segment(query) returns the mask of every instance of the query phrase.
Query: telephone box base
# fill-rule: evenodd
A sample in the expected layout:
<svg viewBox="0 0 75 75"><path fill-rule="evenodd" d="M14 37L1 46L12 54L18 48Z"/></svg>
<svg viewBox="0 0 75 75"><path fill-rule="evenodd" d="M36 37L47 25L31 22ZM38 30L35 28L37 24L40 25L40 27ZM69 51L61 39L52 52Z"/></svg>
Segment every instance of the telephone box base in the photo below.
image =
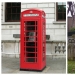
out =
<svg viewBox="0 0 75 75"><path fill-rule="evenodd" d="M20 67L20 71L36 71L41 72L47 67L45 66L42 70L38 70L30 69L21 69Z"/></svg>

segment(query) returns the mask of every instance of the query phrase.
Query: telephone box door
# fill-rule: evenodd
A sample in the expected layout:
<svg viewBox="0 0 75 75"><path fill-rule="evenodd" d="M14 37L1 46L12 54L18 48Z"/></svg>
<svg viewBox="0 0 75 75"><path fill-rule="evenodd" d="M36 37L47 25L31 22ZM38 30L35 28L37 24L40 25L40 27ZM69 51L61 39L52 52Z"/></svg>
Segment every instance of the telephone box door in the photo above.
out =
<svg viewBox="0 0 75 75"><path fill-rule="evenodd" d="M23 64L22 65L23 68L25 68L29 69L31 66L34 70L37 66L37 70L39 68L38 65L40 60L39 59L39 55L40 55L38 50L39 50L38 44L39 46L38 42L39 43L38 37L39 39L38 34L40 34L36 32L38 32L38 28L40 21L39 23L39 18L38 20L36 19L28 20L30 19L24 19L22 23L23 23L22 29L24 34L22 34L22 37L25 39L21 39L22 41L23 42L24 42L22 50L22 55L21 55L23 59L21 60Z"/></svg>

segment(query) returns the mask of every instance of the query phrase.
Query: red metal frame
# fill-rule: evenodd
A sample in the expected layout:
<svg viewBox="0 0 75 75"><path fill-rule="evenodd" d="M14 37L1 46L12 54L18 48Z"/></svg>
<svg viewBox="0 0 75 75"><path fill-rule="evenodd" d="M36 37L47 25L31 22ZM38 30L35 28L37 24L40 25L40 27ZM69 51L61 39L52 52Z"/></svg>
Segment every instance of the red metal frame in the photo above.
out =
<svg viewBox="0 0 75 75"><path fill-rule="evenodd" d="M21 39L20 48L20 69L36 70L42 70L46 65L46 27L45 12L44 11L36 9L28 9L30 10L23 11L21 14L21 36L20 41ZM35 14L38 14L38 16L36 15L35 17ZM33 43L32 41L33 39Z"/></svg>

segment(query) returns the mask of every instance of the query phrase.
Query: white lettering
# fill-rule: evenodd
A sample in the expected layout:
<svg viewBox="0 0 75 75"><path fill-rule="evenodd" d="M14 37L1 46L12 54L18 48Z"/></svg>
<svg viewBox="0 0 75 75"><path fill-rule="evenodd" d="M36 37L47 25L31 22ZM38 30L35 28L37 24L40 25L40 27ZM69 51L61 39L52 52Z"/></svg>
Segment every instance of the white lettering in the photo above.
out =
<svg viewBox="0 0 75 75"><path fill-rule="evenodd" d="M25 17L30 16L39 16L39 14L24 14L23 16Z"/></svg>

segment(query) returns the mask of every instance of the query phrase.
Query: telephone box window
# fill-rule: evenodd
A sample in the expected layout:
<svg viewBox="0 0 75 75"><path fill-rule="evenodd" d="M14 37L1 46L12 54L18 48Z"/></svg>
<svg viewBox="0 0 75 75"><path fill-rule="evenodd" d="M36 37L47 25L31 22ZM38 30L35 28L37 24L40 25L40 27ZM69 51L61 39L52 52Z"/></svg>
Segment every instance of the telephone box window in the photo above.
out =
<svg viewBox="0 0 75 75"><path fill-rule="evenodd" d="M35 58L28 58L27 57L26 62L35 62Z"/></svg>
<svg viewBox="0 0 75 75"><path fill-rule="evenodd" d="M27 53L26 56L29 57L35 57L35 53Z"/></svg>
<svg viewBox="0 0 75 75"><path fill-rule="evenodd" d="M35 52L35 48L29 47L31 48L26 48L26 51L29 52Z"/></svg>
<svg viewBox="0 0 75 75"><path fill-rule="evenodd" d="M35 21L28 21L27 20L26 25L35 25Z"/></svg>

